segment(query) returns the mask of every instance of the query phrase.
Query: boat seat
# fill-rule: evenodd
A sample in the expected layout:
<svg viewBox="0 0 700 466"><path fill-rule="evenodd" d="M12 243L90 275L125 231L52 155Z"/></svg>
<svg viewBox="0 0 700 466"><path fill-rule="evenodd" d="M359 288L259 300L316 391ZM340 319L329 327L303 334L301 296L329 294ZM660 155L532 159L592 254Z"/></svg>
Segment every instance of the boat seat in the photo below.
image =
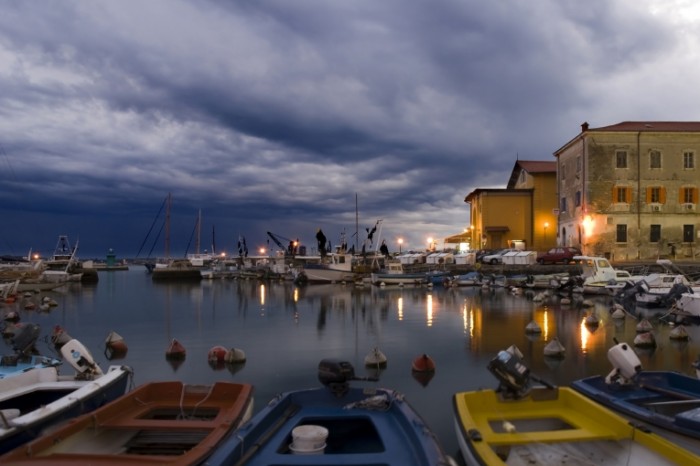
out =
<svg viewBox="0 0 700 466"><path fill-rule="evenodd" d="M491 445L502 445L529 444L535 441L542 443L567 442L572 442L602 440L615 440L620 437L612 431L597 432L587 429L563 429L561 430L543 431L519 433L496 433L490 432L485 434L481 431L483 441Z"/></svg>

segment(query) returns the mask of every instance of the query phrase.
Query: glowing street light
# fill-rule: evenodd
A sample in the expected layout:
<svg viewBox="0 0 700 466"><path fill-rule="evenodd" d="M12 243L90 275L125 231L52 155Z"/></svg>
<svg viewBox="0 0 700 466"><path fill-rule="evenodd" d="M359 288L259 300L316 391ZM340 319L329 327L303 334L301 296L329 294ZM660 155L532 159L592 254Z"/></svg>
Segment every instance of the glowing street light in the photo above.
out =
<svg viewBox="0 0 700 466"><path fill-rule="evenodd" d="M544 242L546 246L547 238L546 240L547 229L549 226L549 222L545 222L544 225Z"/></svg>
<svg viewBox="0 0 700 466"><path fill-rule="evenodd" d="M399 254L401 254L402 250L403 238L398 238L397 243L398 241L399 249Z"/></svg>

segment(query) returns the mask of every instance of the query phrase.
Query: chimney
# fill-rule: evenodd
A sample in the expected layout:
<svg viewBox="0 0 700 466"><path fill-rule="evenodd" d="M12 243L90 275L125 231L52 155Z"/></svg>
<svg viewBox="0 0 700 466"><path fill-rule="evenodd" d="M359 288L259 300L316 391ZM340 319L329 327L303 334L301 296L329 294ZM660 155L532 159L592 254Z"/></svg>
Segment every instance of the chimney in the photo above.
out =
<svg viewBox="0 0 700 466"><path fill-rule="evenodd" d="M585 122L581 124L581 132L584 132L588 130L589 126L588 122Z"/></svg>

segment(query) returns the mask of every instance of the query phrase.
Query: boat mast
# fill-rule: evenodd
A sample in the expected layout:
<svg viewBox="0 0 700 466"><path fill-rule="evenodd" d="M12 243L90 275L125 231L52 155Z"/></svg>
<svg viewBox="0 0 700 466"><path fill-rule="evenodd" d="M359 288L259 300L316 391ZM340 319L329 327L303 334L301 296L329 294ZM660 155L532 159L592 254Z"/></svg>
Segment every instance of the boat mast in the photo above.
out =
<svg viewBox="0 0 700 466"><path fill-rule="evenodd" d="M167 201L166 206L165 231L165 258L168 259L170 258L170 213L172 198L171 193L168 193Z"/></svg>
<svg viewBox="0 0 700 466"><path fill-rule="evenodd" d="M358 199L357 192L355 196L356 204L356 221L355 242L355 246L354 250L357 252L359 249L358 239L359 237L359 224L358 203Z"/></svg>

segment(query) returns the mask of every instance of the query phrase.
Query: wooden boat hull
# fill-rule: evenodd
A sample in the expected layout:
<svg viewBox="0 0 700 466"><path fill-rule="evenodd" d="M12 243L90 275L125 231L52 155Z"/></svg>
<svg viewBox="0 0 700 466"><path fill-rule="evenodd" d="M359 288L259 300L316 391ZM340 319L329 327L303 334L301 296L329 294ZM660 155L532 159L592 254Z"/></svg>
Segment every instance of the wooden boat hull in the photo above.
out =
<svg viewBox="0 0 700 466"><path fill-rule="evenodd" d="M422 465L446 465L450 459L443 452L435 436L400 394L387 389L372 389L350 388L345 395L337 395L327 388L321 388L284 393L277 396L260 412L230 436L204 464L211 466L235 465L296 465L399 465L403 466ZM319 454L295 454L290 447L293 443L292 430L303 425L319 426L328 430L324 450ZM375 396L383 397L388 402L371 406ZM362 403L371 403L363 408Z"/></svg>
<svg viewBox="0 0 700 466"><path fill-rule="evenodd" d="M45 430L83 414L88 413L124 395L127 390L132 373L130 368L122 366L111 366L106 373L92 380L58 379L53 381L39 382L0 392L0 410L20 409L20 416L11 420L9 426L0 424L0 455L42 435Z"/></svg>
<svg viewBox="0 0 700 466"><path fill-rule="evenodd" d="M700 379L669 371L643 371L636 376L636 383L628 386L621 386L617 384L607 384L603 376L594 376L575 381L571 384L572 388L595 401L621 413L681 434L700 439Z"/></svg>
<svg viewBox="0 0 700 466"><path fill-rule="evenodd" d="M639 428L613 412L587 398L570 388L541 389L536 387L525 398L505 400L495 390L485 390L457 393L453 398L456 432L461 451L467 464L494 465L517 464L604 464L608 465L653 464L700 464L700 457L643 428Z"/></svg>
<svg viewBox="0 0 700 466"><path fill-rule="evenodd" d="M88 414L81 416L57 429L0 457L0 465L49 465L56 466L148 464L188 465L200 463L234 429L250 417L252 410L252 385L218 382L210 386L196 386L173 382L151 382L135 389L116 400Z"/></svg>

